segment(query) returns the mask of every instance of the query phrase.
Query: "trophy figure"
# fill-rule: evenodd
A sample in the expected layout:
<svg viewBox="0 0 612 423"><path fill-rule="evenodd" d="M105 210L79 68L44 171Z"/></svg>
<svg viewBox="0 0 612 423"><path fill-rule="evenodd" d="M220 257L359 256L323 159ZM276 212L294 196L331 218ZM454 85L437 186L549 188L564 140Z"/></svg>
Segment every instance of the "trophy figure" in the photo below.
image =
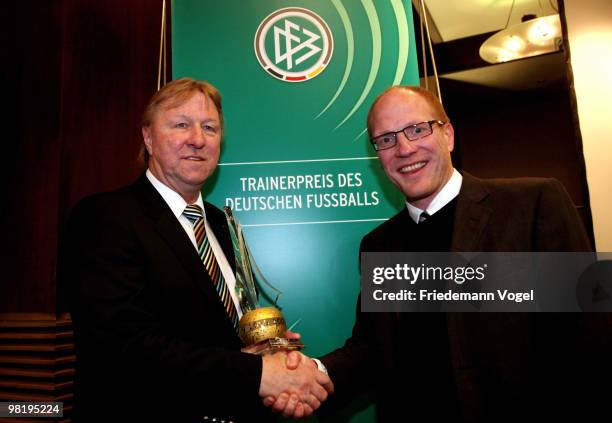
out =
<svg viewBox="0 0 612 423"><path fill-rule="evenodd" d="M260 307L255 282L259 282L268 286L279 294L281 293L267 281L259 269L243 236L241 226L229 207L224 207L230 233L236 261L236 291L243 314L239 322L239 336L245 346L243 351L255 354L265 354L283 350L300 350L305 346L299 340L286 338L285 334L287 330L286 322L280 310L275 307Z"/></svg>

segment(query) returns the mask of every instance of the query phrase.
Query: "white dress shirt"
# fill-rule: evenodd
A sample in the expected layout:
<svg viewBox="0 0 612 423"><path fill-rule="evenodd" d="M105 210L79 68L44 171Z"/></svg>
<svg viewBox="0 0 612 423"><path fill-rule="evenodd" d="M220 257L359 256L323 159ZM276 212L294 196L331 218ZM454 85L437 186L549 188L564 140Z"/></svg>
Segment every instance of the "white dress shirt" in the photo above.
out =
<svg viewBox="0 0 612 423"><path fill-rule="evenodd" d="M183 213L188 204L182 197L182 196L164 184L155 177L150 170L146 170L146 176L153 186L159 193L168 205L188 236L197 252L198 250L192 223ZM239 319L243 316L235 291L235 276L229 263L212 230L206 217L203 200L200 192L198 198L195 204L201 207L204 215L206 233L214 255L218 263L237 311Z"/></svg>
<svg viewBox="0 0 612 423"><path fill-rule="evenodd" d="M459 194L462 183L462 175L457 170L453 168L453 173L451 177L448 181L427 207L425 210L419 208L414 206L408 202L406 202L406 206L411 219L418 224L420 215L424 212L431 216L448 204L451 201Z"/></svg>

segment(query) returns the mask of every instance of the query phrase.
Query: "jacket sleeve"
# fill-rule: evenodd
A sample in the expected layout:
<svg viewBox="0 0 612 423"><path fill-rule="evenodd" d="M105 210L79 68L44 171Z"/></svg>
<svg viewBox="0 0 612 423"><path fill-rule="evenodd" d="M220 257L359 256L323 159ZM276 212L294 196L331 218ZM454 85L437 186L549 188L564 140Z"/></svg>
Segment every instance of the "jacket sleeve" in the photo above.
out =
<svg viewBox="0 0 612 423"><path fill-rule="evenodd" d="M123 383L126 387L141 384L150 392L156 392L161 397L199 398L204 410L230 399L248 398L259 401L258 394L262 368L260 357L202 342L200 337L179 335L185 333L164 318L164 299L156 301L146 293L152 257L144 254L140 239L135 234L133 221L120 210L114 210L104 197L95 197L81 203L74 211L68 221L62 245L58 271L61 286L69 298L68 303L72 312L77 340L77 357L81 362L85 377L93 377L92 384L104 385L111 382L120 389Z"/></svg>
<svg viewBox="0 0 612 423"><path fill-rule="evenodd" d="M561 183L555 179L547 179L541 190L537 205L537 218L534 239L535 251L562 252L584 252L593 251L581 220L567 192Z"/></svg>
<svg viewBox="0 0 612 423"><path fill-rule="evenodd" d="M335 392L324 411L337 408L345 405L359 395L369 392L374 388L374 374L384 355L374 337L375 332L386 328L381 328L375 320L381 313L361 313L361 294L359 294L356 305L356 317L351 336L345 342L343 346L319 358L327 369L335 388ZM367 236L361 243L360 252L368 250Z"/></svg>

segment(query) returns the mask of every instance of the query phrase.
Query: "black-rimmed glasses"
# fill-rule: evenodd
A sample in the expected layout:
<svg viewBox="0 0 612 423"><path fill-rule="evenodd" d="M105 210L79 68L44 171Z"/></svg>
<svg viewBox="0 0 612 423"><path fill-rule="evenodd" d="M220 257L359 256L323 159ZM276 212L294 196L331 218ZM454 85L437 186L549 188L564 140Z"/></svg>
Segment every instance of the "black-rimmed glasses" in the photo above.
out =
<svg viewBox="0 0 612 423"><path fill-rule="evenodd" d="M438 120L431 120L410 125L398 131L386 133L373 138L370 140L376 151L378 151L394 147L397 143L397 135L402 132L403 132L409 141L414 141L425 137L429 135L433 132L433 125L436 124L443 126L446 122Z"/></svg>

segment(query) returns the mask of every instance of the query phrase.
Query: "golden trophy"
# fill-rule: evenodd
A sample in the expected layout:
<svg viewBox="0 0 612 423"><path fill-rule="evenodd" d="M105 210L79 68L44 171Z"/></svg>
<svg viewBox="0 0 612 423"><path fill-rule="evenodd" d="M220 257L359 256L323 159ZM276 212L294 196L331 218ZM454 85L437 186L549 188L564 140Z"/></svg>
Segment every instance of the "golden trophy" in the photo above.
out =
<svg viewBox="0 0 612 423"><path fill-rule="evenodd" d="M236 291L243 314L239 322L239 336L245 346L242 351L257 354L264 354L276 352L282 350L301 350L305 345L298 340L285 338L287 326L281 311L275 307L260 307L255 282L260 282L268 286L277 293L276 301L280 292L269 283L260 271L246 242L242 233L242 228L229 207L224 207L225 216L227 220L236 261Z"/></svg>

